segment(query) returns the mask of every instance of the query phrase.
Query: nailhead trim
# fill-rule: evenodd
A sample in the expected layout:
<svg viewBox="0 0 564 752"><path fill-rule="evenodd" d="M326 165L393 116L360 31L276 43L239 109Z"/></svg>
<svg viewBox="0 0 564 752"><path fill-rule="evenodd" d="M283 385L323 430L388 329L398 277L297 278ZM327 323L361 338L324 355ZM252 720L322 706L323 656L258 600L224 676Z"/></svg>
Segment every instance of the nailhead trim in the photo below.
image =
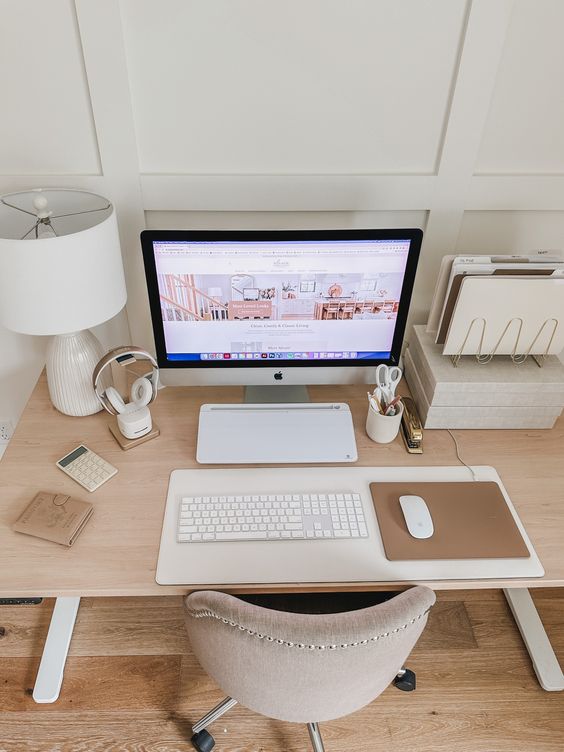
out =
<svg viewBox="0 0 564 752"><path fill-rule="evenodd" d="M332 650L345 649L378 641L378 640L389 637L406 629L428 614L428 609L411 620L407 623L386 632L367 639L349 643L322 645L296 643L267 635L257 632L235 622L221 617L211 610L187 611L190 616L197 619L204 618L212 618L218 620L227 625L238 629L245 632L249 635L261 639L265 639L269 642L275 642L279 645L283 645L292 648L315 650Z"/></svg>

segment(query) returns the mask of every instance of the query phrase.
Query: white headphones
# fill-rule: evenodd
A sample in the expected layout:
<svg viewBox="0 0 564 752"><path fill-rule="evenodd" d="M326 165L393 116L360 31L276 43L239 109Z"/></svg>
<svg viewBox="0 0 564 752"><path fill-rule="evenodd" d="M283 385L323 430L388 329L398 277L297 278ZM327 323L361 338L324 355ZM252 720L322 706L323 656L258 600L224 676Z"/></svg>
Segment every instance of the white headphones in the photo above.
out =
<svg viewBox="0 0 564 752"><path fill-rule="evenodd" d="M103 407L112 415L117 415L118 426L121 432L126 438L133 439L140 437L151 431L152 422L148 406L157 397L159 371L157 362L152 355L143 349L132 346L123 346L110 351L99 361L94 370L92 380L95 393ZM125 401L114 385L102 390L102 374L112 363L117 362L122 366L136 361L138 357L149 360L152 366L152 373L148 376L142 376L136 379L131 386L129 403Z"/></svg>

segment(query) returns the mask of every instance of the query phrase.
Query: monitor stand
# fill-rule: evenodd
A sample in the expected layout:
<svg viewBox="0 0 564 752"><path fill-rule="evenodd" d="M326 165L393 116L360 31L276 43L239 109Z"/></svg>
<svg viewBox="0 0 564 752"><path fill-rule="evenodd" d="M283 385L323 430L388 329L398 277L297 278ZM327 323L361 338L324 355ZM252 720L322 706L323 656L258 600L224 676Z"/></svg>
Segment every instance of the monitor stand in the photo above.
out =
<svg viewBox="0 0 564 752"><path fill-rule="evenodd" d="M245 389L244 403L249 404L280 403L306 403L310 401L308 391L306 385L283 385L277 386L270 385L266 386L246 386Z"/></svg>

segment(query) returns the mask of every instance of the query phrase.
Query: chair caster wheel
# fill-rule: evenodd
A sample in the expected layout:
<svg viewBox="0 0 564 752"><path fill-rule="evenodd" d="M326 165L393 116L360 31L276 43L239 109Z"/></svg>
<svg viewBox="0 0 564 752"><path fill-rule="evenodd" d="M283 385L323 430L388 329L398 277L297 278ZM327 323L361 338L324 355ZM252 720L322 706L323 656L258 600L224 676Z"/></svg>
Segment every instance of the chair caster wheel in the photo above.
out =
<svg viewBox="0 0 564 752"><path fill-rule="evenodd" d="M214 738L204 728L203 730L195 734L191 738L191 742L194 748L199 752L210 752L214 748L215 744Z"/></svg>
<svg viewBox="0 0 564 752"><path fill-rule="evenodd" d="M403 691L412 691L416 689L416 676L414 672L408 669L405 669L397 675L393 681L395 687Z"/></svg>

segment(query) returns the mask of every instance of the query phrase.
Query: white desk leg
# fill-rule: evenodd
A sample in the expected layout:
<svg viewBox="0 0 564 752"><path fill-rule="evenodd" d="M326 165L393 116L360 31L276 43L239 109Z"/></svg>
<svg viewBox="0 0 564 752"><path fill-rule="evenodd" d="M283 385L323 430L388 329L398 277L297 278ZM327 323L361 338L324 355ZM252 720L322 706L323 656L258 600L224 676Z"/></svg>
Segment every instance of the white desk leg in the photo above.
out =
<svg viewBox="0 0 564 752"><path fill-rule="evenodd" d="M504 589L504 593L522 637L531 658L534 670L543 689L547 691L564 691L564 674L560 666L528 589L524 588Z"/></svg>
<svg viewBox="0 0 564 752"><path fill-rule="evenodd" d="M80 601L80 597L60 597L56 600L33 692L33 698L36 703L53 703L58 699L62 683L64 670L76 617Z"/></svg>

